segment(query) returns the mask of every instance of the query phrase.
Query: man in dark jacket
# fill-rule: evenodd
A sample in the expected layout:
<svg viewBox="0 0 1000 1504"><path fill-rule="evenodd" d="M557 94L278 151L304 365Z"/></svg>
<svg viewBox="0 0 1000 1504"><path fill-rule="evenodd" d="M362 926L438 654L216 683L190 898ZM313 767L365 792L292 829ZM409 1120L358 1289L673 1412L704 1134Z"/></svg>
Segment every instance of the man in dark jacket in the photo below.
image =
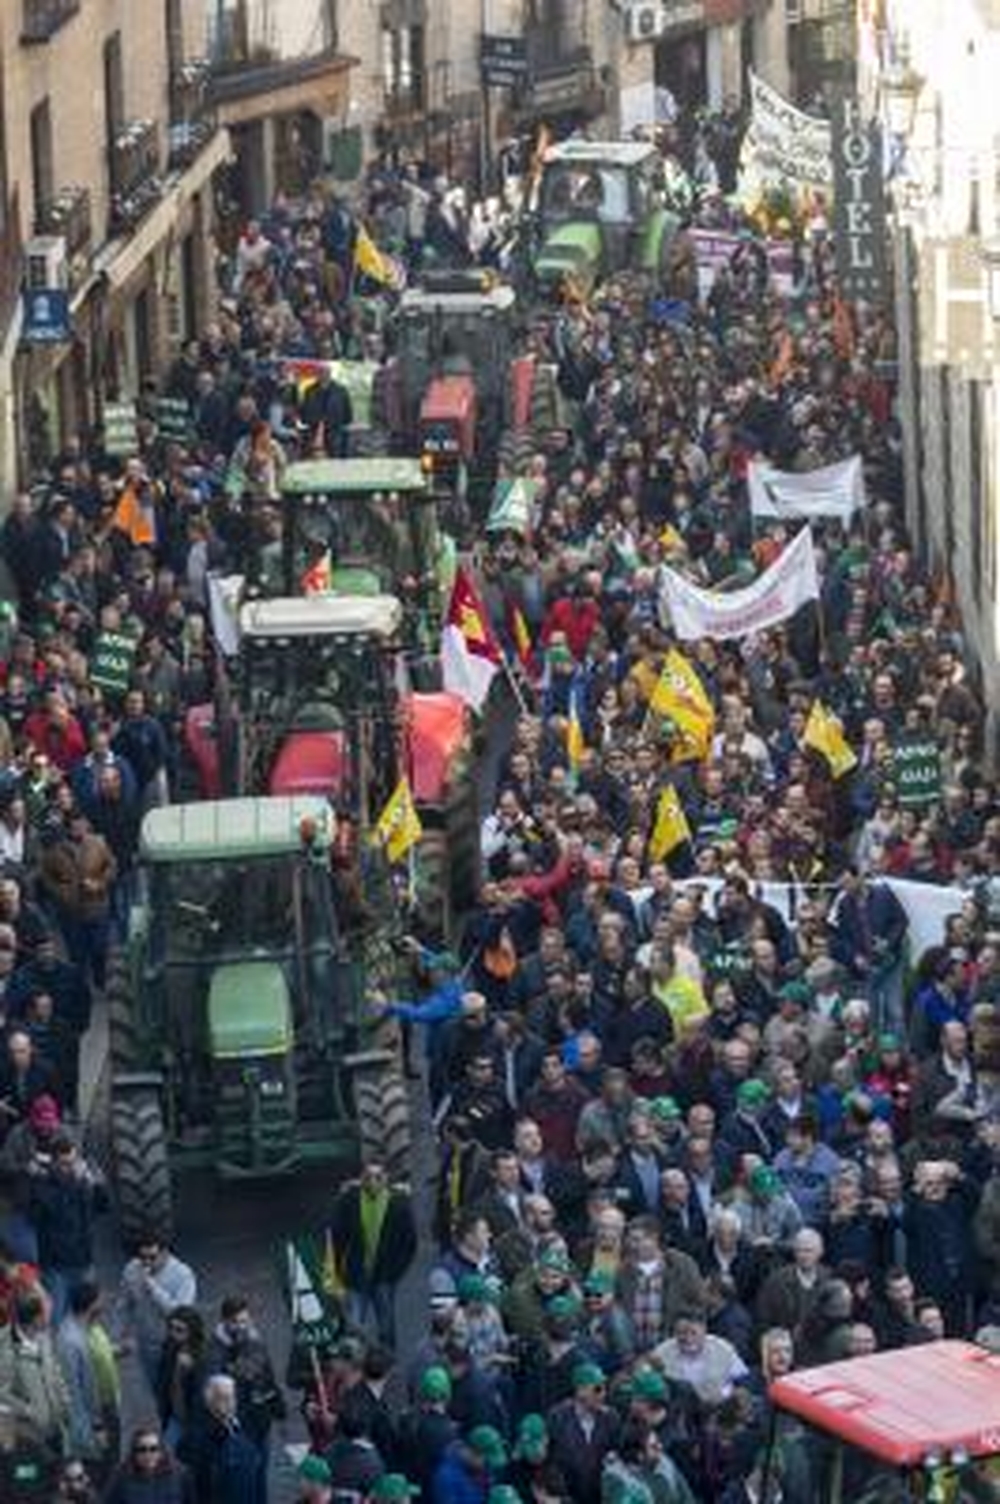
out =
<svg viewBox="0 0 1000 1504"><path fill-rule="evenodd" d="M580 1504L598 1504L601 1497L601 1477L604 1458L614 1447L618 1437L619 1421L616 1412L605 1403L605 1375L595 1363L581 1363L573 1372L574 1395L553 1408L548 1418L552 1461L558 1465L567 1483L571 1497Z"/></svg>
<svg viewBox="0 0 1000 1504"><path fill-rule="evenodd" d="M197 1504L266 1504L266 1469L263 1455L244 1429L237 1413L237 1390L235 1381L227 1375L213 1375L206 1383L204 1393L204 1410L199 1422L187 1431L178 1448L181 1459L192 1470Z"/></svg>
<svg viewBox="0 0 1000 1504"><path fill-rule="evenodd" d="M248 1435L266 1455L271 1424L285 1417L286 1407L265 1342L253 1321L247 1300L244 1296L232 1295L222 1299L220 1321L213 1334L208 1351L208 1366L211 1373L226 1374L235 1380L237 1391L237 1412Z"/></svg>
<svg viewBox="0 0 1000 1504"><path fill-rule="evenodd" d="M101 1178L87 1163L71 1138L61 1135L53 1140L50 1163L36 1154L29 1166L29 1213L38 1237L39 1260L43 1278L52 1298L52 1321L58 1325L66 1311L70 1288L89 1277L93 1267L93 1226L95 1214L106 1206L107 1198Z"/></svg>
<svg viewBox="0 0 1000 1504"><path fill-rule="evenodd" d="M370 1315L375 1321L380 1342L393 1349L395 1345L395 1289L416 1256L417 1234L408 1192L390 1185L385 1165L373 1159L364 1167L359 1181L345 1186L335 1202L332 1223L333 1244L347 1295L348 1317L353 1324L362 1328Z"/></svg>

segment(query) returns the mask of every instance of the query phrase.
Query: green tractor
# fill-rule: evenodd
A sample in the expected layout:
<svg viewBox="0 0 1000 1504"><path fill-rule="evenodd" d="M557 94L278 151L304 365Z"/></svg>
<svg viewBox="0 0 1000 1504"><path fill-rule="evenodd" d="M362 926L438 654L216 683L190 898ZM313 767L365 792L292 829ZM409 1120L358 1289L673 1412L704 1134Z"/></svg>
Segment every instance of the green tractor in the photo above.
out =
<svg viewBox="0 0 1000 1504"><path fill-rule="evenodd" d="M140 897L131 911L127 946L115 956L108 983L111 1082L111 1145L122 1229L127 1238L149 1228L168 1238L173 1224L172 1177L186 1167L212 1166L223 1179L281 1176L311 1162L343 1159L360 1152L383 1157L396 1177L409 1174L410 1115L398 1040L371 1005L374 994L392 994L396 984L392 878L373 847L344 856L337 822L328 803L314 797L265 797L166 806L146 814L141 833Z"/></svg>
<svg viewBox="0 0 1000 1504"><path fill-rule="evenodd" d="M257 579L267 594L286 596L334 592L352 596L397 594L405 609L404 636L412 660L437 659L444 606L454 573L454 544L440 526L439 499L421 462L413 459L302 460L289 466L283 480L279 538L257 559Z"/></svg>
<svg viewBox="0 0 1000 1504"><path fill-rule="evenodd" d="M538 190L537 209L530 220L533 243L532 270L539 293L551 298L569 285L584 297L604 278L626 271L648 272L668 285L674 274L675 243L681 220L666 207L662 156L651 143L570 140L547 151Z"/></svg>
<svg viewBox="0 0 1000 1504"><path fill-rule="evenodd" d="M201 793L209 798L232 794L323 795L362 831L369 831L405 771L424 830L416 855L412 900L422 929L448 943L477 889L479 874L478 818L469 715L461 699L447 692L410 690L402 646L403 610L394 596L328 596L250 601L240 609L240 651L214 703L193 707L186 718L186 747L196 769Z"/></svg>

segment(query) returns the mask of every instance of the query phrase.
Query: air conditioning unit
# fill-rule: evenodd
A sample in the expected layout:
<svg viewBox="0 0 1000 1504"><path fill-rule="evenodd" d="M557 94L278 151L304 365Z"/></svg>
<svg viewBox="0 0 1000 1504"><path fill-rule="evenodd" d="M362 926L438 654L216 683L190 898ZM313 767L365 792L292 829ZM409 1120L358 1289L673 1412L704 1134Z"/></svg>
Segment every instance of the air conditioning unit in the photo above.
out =
<svg viewBox="0 0 1000 1504"><path fill-rule="evenodd" d="M627 39L631 42L642 42L656 39L665 31L669 13L662 4L632 4L625 13L625 27Z"/></svg>
<svg viewBox="0 0 1000 1504"><path fill-rule="evenodd" d="M25 279L28 290L48 290L63 289L68 286L68 260L66 239L62 236L36 236L28 241L25 250Z"/></svg>

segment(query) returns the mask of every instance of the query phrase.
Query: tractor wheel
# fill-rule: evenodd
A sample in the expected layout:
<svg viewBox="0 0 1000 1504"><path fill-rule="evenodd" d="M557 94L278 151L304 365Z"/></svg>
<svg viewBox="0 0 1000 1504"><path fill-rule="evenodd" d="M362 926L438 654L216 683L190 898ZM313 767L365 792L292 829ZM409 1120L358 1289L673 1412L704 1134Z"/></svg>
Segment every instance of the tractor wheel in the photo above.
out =
<svg viewBox="0 0 1000 1504"><path fill-rule="evenodd" d="M158 1094L151 1090L132 1090L112 1096L111 1135L120 1228L124 1241L131 1241L146 1231L153 1232L165 1242L169 1242L173 1234L173 1199L164 1119Z"/></svg>
<svg viewBox="0 0 1000 1504"><path fill-rule="evenodd" d="M384 1163L392 1181L407 1181L411 1178L412 1142L409 1097L398 1054L380 1066L358 1071L354 1079L354 1101L357 1118L362 1164L374 1158Z"/></svg>
<svg viewBox="0 0 1000 1504"><path fill-rule="evenodd" d="M109 959L106 992L108 1009L109 1055L112 1072L117 1076L138 1070L140 1057L137 1028L132 1006L131 988L126 959L122 952L114 951Z"/></svg>
<svg viewBox="0 0 1000 1504"><path fill-rule="evenodd" d="M500 436L497 448L497 466L513 476L520 476L526 474L538 447L531 429L507 429Z"/></svg>

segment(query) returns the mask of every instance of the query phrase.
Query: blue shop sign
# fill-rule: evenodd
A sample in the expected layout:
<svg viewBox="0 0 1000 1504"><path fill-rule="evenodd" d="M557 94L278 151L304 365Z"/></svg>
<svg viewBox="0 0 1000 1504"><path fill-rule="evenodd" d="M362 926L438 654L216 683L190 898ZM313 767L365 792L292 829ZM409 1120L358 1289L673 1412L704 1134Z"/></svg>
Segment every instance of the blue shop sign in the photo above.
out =
<svg viewBox="0 0 1000 1504"><path fill-rule="evenodd" d="M31 289L24 292L24 315L22 331L22 341L31 344L44 344L68 342L72 335L68 289Z"/></svg>

